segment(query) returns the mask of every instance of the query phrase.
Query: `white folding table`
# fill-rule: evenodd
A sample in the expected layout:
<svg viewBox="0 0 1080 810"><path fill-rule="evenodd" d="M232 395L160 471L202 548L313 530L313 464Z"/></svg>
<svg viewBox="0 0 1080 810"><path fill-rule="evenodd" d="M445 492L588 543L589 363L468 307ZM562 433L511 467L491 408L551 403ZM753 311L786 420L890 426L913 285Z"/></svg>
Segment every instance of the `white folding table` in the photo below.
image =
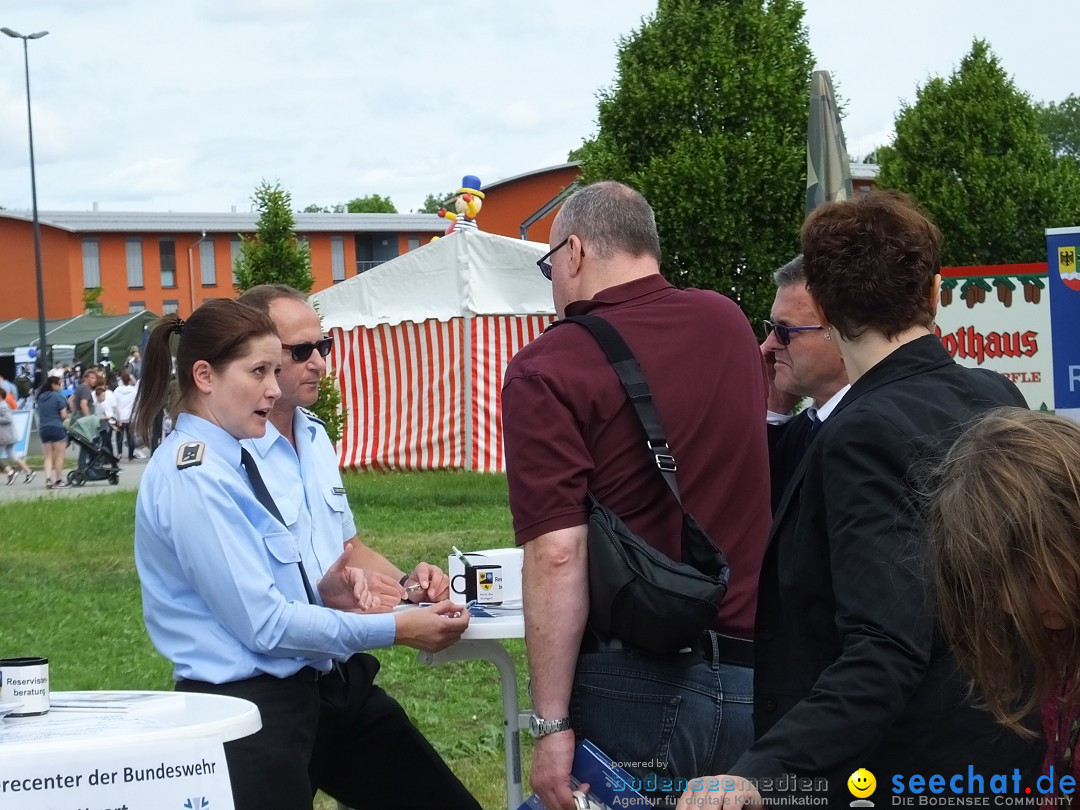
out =
<svg viewBox="0 0 1080 810"><path fill-rule="evenodd" d="M499 671L504 715L504 738L507 804L508 810L516 810L523 801L520 738L522 714L518 701L518 687L516 665L502 641L508 639L525 638L524 618L522 611L500 612L492 618L472 617L469 626L458 642L438 653L419 652L418 660L425 665L436 666L455 661L482 659L492 662Z"/></svg>

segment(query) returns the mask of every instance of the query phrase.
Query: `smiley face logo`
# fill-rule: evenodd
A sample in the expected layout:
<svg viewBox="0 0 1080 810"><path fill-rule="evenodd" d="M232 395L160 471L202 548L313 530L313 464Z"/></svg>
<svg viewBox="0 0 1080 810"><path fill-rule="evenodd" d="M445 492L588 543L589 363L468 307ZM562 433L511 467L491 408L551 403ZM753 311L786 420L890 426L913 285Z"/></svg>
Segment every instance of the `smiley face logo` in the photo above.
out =
<svg viewBox="0 0 1080 810"><path fill-rule="evenodd" d="M850 775L847 783L850 793L857 798L863 799L872 795L876 789L876 779L873 773L864 768L860 768Z"/></svg>

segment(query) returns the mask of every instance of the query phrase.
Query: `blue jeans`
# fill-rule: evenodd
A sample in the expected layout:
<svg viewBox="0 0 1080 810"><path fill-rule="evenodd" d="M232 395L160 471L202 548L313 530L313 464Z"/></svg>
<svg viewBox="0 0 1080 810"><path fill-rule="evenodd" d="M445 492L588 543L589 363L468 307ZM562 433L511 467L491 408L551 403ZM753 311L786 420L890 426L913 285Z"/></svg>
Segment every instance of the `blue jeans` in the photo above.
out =
<svg viewBox="0 0 1080 810"><path fill-rule="evenodd" d="M701 775L723 774L753 742L753 669L720 662L718 639L711 633L711 650L660 657L625 649L583 653L579 655L571 701L571 717L576 735L590 740L642 783L640 791L657 801L657 807L667 806L662 799L673 796L677 799L689 780Z"/></svg>

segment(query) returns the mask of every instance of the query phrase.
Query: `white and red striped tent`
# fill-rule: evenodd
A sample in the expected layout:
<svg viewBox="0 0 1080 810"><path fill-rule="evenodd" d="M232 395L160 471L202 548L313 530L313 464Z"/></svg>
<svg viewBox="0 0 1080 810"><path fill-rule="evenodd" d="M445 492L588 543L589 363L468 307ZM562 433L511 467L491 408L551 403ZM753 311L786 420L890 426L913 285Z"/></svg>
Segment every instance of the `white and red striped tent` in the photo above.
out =
<svg viewBox="0 0 1080 810"><path fill-rule="evenodd" d="M329 366L337 376L347 417L338 451L342 468L379 469L421 469L454 468L481 471L504 471L501 422L501 384L507 363L516 351L540 334L554 316L550 285L535 265L548 246L469 229L458 231L312 296L325 328L335 340Z"/></svg>

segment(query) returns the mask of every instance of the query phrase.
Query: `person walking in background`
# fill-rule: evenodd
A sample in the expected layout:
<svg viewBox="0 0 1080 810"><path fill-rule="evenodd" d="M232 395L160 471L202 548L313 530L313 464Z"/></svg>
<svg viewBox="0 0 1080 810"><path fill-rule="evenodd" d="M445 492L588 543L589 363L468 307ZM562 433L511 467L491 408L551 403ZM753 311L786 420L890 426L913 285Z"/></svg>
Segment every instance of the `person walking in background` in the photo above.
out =
<svg viewBox="0 0 1080 810"><path fill-rule="evenodd" d="M70 403L70 409L76 418L93 415L95 406L95 399L94 392L97 385L98 376L96 371L92 368L87 370L82 374L81 381L76 387Z"/></svg>
<svg viewBox="0 0 1080 810"><path fill-rule="evenodd" d="M1004 408L991 411L965 431L937 470L928 513L929 564L938 617L957 659L982 696L989 711L1002 726L1024 737L1033 735L1025 721L1034 709L1040 709L1046 750L1042 768L1059 800L1069 798L1060 792L1062 775L1080 781L1080 466L1080 425L1068 418L1016 408Z"/></svg>
<svg viewBox="0 0 1080 810"><path fill-rule="evenodd" d="M0 394L0 452L6 455L6 459L13 461L23 474L25 483L30 483L35 476L34 472L28 467L23 458L16 456L15 449L17 438L12 414L17 408L15 397L4 389ZM10 465L5 463L4 471L7 485L13 484L18 474Z"/></svg>
<svg viewBox="0 0 1080 810"><path fill-rule="evenodd" d="M67 398L60 391L62 378L51 372L37 399L37 410L39 434L43 449L45 486L50 489L67 487L64 477L64 460L68 437L63 422L69 415Z"/></svg>
<svg viewBox="0 0 1080 810"><path fill-rule="evenodd" d="M124 368L130 373L134 380L138 380L141 374L142 366L142 359L139 347L133 345L130 349L130 354L126 361Z"/></svg>
<svg viewBox="0 0 1080 810"><path fill-rule="evenodd" d="M6 377L0 374L0 391L11 395L16 401L19 397L18 387L13 382L9 381Z"/></svg>
<svg viewBox="0 0 1080 810"><path fill-rule="evenodd" d="M119 375L120 383L114 392L115 402L116 430L116 452L119 459L123 454L125 439L128 446L128 461L134 460L135 443L131 425L134 404L137 393L137 388L133 383L132 373L123 370Z"/></svg>

